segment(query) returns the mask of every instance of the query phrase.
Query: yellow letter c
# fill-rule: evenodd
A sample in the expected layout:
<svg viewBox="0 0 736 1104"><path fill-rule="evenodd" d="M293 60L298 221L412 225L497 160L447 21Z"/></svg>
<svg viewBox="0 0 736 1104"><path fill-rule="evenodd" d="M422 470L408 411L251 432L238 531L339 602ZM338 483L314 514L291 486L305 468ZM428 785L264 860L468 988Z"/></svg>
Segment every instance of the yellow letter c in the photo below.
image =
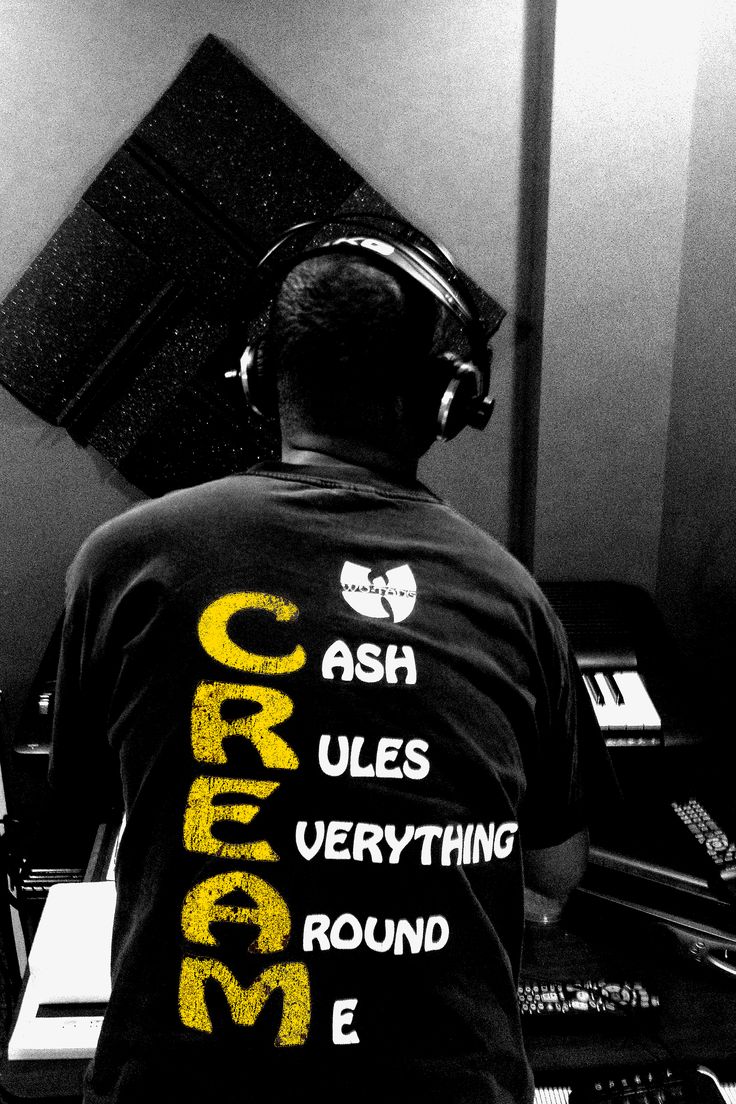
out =
<svg viewBox="0 0 736 1104"><path fill-rule="evenodd" d="M257 592L239 592L224 595L212 602L203 612L198 625L198 636L204 650L213 658L229 667L250 673L267 674L288 674L300 669L306 661L306 653L299 643L290 654L281 656L266 656L248 651L233 642L227 631L229 620L236 613L248 609L262 610L273 614L277 621L291 621L298 616L299 610L294 604L279 596Z"/></svg>

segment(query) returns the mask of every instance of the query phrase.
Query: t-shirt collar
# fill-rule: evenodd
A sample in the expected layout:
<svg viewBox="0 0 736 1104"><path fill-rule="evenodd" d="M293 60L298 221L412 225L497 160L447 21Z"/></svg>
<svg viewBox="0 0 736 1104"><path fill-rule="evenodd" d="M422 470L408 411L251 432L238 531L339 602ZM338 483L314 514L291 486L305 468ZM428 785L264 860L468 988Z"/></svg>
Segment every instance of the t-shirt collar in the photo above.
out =
<svg viewBox="0 0 736 1104"><path fill-rule="evenodd" d="M436 500L436 496L425 486L416 479L389 475L384 471L373 470L359 465L303 464L293 464L282 461L271 460L258 463L249 468L248 472L253 474L272 475L282 478L289 478L298 481L333 484L337 486L364 486L387 491L408 492Z"/></svg>

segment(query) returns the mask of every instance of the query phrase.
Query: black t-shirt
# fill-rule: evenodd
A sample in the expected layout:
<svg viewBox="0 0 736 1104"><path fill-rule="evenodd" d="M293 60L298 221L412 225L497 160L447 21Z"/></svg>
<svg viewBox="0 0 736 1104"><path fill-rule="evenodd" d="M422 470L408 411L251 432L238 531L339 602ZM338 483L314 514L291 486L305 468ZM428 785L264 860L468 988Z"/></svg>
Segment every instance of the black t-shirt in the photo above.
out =
<svg viewBox="0 0 736 1104"><path fill-rule="evenodd" d="M391 483L367 473L274 464L141 505L103 526L86 541L69 572L67 613L58 684L51 777L59 792L102 816L115 803L123 804L127 822L118 857L111 999L85 1092L87 1101L290 1100L301 1091L323 1101L530 1101L533 1085L523 1049L516 998L523 918L522 847L546 848L583 827L578 777L576 681L562 629L531 577L500 545L418 484Z"/></svg>

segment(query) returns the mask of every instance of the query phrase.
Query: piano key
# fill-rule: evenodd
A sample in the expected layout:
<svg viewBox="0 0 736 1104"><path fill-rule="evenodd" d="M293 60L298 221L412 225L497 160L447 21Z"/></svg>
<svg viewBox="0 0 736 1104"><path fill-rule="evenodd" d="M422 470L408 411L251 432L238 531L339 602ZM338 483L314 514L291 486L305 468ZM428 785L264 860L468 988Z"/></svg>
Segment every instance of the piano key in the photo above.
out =
<svg viewBox="0 0 736 1104"><path fill-rule="evenodd" d="M637 727L653 729L661 729L661 719L640 677L636 671L615 671L613 676L618 685L625 700L632 710L638 721Z"/></svg>
<svg viewBox="0 0 736 1104"><path fill-rule="evenodd" d="M602 694L599 690L591 675L584 673L583 675L583 679L589 694L594 705L602 706L604 703L604 699Z"/></svg>
<svg viewBox="0 0 736 1104"><path fill-rule="evenodd" d="M618 685L611 674L603 671L603 677L614 698L616 705L620 706L624 704L624 698Z"/></svg>
<svg viewBox="0 0 736 1104"><path fill-rule="evenodd" d="M594 672L594 680L603 699L603 703L596 711L601 728L610 729L627 728L626 707L617 705L616 700L602 672Z"/></svg>
<svg viewBox="0 0 736 1104"><path fill-rule="evenodd" d="M584 682L592 703L596 718L601 729L609 729L623 727L620 722L620 717L616 710L615 704L612 693L603 687L606 686L598 672L587 673L583 676Z"/></svg>

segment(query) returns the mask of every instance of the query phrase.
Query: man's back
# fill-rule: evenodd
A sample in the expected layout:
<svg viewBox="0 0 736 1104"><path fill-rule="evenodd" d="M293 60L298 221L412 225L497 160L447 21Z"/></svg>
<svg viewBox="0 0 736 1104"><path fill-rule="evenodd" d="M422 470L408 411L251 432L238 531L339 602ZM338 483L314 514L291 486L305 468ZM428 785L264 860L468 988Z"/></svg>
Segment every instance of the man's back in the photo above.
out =
<svg viewBox="0 0 736 1104"><path fill-rule="evenodd" d="M532 1090L515 1007L522 920L521 846L541 848L568 838L581 825L574 784L574 699L566 648L556 622L530 577L502 548L415 483L388 482L360 470L281 465L187 491L132 511L97 532L72 570L53 771L59 787L99 787L120 769L128 822L119 855L112 998L87 1092L91 1100L200 1099L284 1099L302 1090L327 1101L524 1101ZM555 797L552 808L541 803L544 783ZM98 751L105 726L112 755Z"/></svg>

